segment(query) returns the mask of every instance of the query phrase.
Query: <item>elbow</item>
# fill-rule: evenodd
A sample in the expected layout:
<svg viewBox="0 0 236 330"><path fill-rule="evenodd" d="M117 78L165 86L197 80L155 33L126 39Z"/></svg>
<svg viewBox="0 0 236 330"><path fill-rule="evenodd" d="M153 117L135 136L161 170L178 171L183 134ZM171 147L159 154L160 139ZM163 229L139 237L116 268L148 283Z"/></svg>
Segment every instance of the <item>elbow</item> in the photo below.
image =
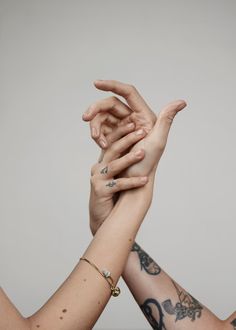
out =
<svg viewBox="0 0 236 330"><path fill-rule="evenodd" d="M26 327L25 325L25 330L32 330L33 328L31 320L31 317L26 317L28 318L24 318L25 323Z"/></svg>
<svg viewBox="0 0 236 330"><path fill-rule="evenodd" d="M232 314L226 319L222 321L222 328L223 330L236 329L236 311Z"/></svg>

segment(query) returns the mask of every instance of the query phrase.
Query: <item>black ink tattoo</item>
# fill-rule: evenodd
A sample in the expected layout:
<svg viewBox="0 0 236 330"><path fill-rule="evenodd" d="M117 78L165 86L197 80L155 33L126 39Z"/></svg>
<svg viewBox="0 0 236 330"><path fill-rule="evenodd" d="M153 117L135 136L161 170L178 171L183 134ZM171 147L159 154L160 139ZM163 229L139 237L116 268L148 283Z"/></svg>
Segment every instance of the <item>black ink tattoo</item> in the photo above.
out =
<svg viewBox="0 0 236 330"><path fill-rule="evenodd" d="M109 182L105 185L108 187L114 187L116 184L115 180L113 180Z"/></svg>
<svg viewBox="0 0 236 330"><path fill-rule="evenodd" d="M107 174L108 172L108 166L107 166L101 170L100 173L103 174Z"/></svg>
<svg viewBox="0 0 236 330"><path fill-rule="evenodd" d="M236 317L230 324L232 325L234 330L236 330Z"/></svg>
<svg viewBox="0 0 236 330"><path fill-rule="evenodd" d="M154 330L166 330L166 328L163 321L164 315L160 304L154 299L150 298L146 300L145 301L140 307L146 318ZM154 317L154 315L157 315L157 317ZM154 307L154 311L153 309Z"/></svg>
<svg viewBox="0 0 236 330"><path fill-rule="evenodd" d="M137 252L140 262L141 270L144 269L148 274L153 275L158 275L161 271L161 269L157 263L136 243L134 243L131 251Z"/></svg>
<svg viewBox="0 0 236 330"><path fill-rule="evenodd" d="M203 308L197 300L189 294L184 291L180 289L174 281L172 281L174 286L175 286L178 296L179 300L179 302L177 302L175 306L172 303L170 299L167 300L162 303L162 305L164 309L168 314L172 315L176 315L176 317L175 321L181 320L187 317L191 319L191 321L195 321L196 319L201 317L202 310Z"/></svg>

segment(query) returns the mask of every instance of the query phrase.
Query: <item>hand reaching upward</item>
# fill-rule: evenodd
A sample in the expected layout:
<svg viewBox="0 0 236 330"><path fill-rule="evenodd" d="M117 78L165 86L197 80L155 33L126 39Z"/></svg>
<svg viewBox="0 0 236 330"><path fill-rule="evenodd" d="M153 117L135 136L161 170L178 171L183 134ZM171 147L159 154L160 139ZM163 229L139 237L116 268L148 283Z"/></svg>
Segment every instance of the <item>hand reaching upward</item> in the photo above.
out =
<svg viewBox="0 0 236 330"><path fill-rule="evenodd" d="M113 129L119 125L131 122L135 123L135 129L143 128L148 133L156 122L156 116L134 86L113 80L98 80L94 82L95 87L101 90L113 92L115 94L122 97L126 100L127 104L123 102L116 96L112 96L102 100L100 100L92 104L83 115L83 119L86 121L90 121L91 136L100 146L102 148L108 147L109 143L107 140L106 135L112 132Z"/></svg>
<svg viewBox="0 0 236 330"><path fill-rule="evenodd" d="M173 120L176 114L186 106L185 100L178 100L168 103L161 111L157 117L147 104L134 86L113 80L99 80L94 82L95 86L99 89L106 91L110 91L122 97L126 100L127 104L123 103L118 97L112 96L106 99L100 100L92 104L84 114L83 119L90 122L91 134L97 143L104 149L111 145L113 141L112 136L115 128L129 122L133 122L136 130L143 129L147 134L145 138L137 143L132 150L144 149L146 155L144 160L126 170L126 175L133 176L148 175L154 165L157 164L165 148L169 131ZM104 153L102 153L101 160Z"/></svg>

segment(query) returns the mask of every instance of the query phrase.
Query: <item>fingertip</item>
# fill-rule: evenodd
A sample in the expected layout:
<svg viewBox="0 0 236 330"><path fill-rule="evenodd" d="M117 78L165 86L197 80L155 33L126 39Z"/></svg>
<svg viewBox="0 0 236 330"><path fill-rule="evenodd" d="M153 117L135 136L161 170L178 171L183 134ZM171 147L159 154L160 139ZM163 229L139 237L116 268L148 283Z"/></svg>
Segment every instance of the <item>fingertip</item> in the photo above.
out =
<svg viewBox="0 0 236 330"><path fill-rule="evenodd" d="M143 184L146 184L148 182L148 178L149 177L145 176L140 178L140 182Z"/></svg>
<svg viewBox="0 0 236 330"><path fill-rule="evenodd" d="M144 149L139 149L139 150L135 152L135 156L138 158L143 158L145 154L145 153Z"/></svg>
<svg viewBox="0 0 236 330"><path fill-rule="evenodd" d="M135 128L135 124L132 122L131 122L127 124L127 128L130 130L134 130Z"/></svg>
<svg viewBox="0 0 236 330"><path fill-rule="evenodd" d="M105 80L98 79L96 80L94 80L93 83L95 86L100 83L104 81Z"/></svg>
<svg viewBox="0 0 236 330"><path fill-rule="evenodd" d="M82 115L82 119L85 121L89 121L90 120L90 116L88 112L87 114L86 112Z"/></svg>
<svg viewBox="0 0 236 330"><path fill-rule="evenodd" d="M99 142L99 144L102 149L106 149L108 145L106 140L103 138L104 139L99 139L98 144Z"/></svg>
<svg viewBox="0 0 236 330"><path fill-rule="evenodd" d="M99 138L99 129L95 127L92 127L91 130L91 135L93 139L95 139Z"/></svg>
<svg viewBox="0 0 236 330"><path fill-rule="evenodd" d="M179 102L178 103L177 110L181 110L187 106L187 104L185 100L181 99L177 101Z"/></svg>

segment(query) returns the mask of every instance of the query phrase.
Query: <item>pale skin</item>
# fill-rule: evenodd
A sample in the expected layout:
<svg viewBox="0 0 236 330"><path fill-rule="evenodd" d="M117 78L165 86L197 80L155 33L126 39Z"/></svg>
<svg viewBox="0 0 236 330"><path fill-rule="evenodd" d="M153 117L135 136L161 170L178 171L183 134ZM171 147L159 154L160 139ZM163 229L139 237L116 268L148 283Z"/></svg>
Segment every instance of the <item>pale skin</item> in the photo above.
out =
<svg viewBox="0 0 236 330"><path fill-rule="evenodd" d="M178 111L186 105L182 100L167 106L161 120L157 121L152 131L147 134L147 130L132 132L128 136L126 131L124 140L114 149L115 142L103 152L103 159L116 160L123 152L127 152L127 146L135 146L129 155L119 159L119 172L129 167L129 178L117 179L116 184L112 183L109 176L105 186L107 190L111 189L113 192L128 189L121 192L118 200L95 235L83 256L92 262L100 269L108 269L111 273L115 284L116 284L126 264L138 230L151 203L155 173L166 143L171 123L170 118L173 118ZM90 265L84 261L79 261L69 276L43 306L31 316L23 317L1 288L0 293L0 330L25 330L29 329L56 330L83 330L92 329L111 296L111 290L105 279ZM138 164L145 169L145 174L137 177ZM141 147L145 141L149 144L145 151ZM135 205L131 215L130 210L131 205ZM117 171L114 166L113 176ZM90 183L94 186L94 178ZM96 197L96 188L94 191ZM134 153L139 150L139 153Z"/></svg>
<svg viewBox="0 0 236 330"><path fill-rule="evenodd" d="M110 195L101 188L109 177L110 181L114 176L114 167L115 169L115 175L125 180L131 175L141 176L146 175L145 165L148 161L148 157L141 161L135 166L130 164L130 153L122 157L123 161L121 164L119 157L119 144L123 146L126 140L128 149L130 145L126 139L129 135L133 127L128 128L124 123L130 122L130 118L135 119L137 110L140 121L133 120L134 124L133 129L141 128L150 133L143 140L136 144L132 150L137 150L137 146L143 146L143 153L149 144L143 142L148 140L156 121L163 115L163 110L160 114L157 119L135 88L131 89L133 95L127 94L125 90L130 90L130 86L116 81L99 81L94 83L97 88L107 91L111 91L125 98L128 104L121 104L122 101L112 97L99 101L89 107L89 115L83 118L90 121L91 135L95 140L103 149L110 148L113 143L118 155L117 159L104 157L104 151L102 152L99 165L94 166L94 171L92 172L93 182L91 189L90 204L90 228L94 235L105 219L115 206L116 199L114 199L116 191L109 190ZM221 320L208 309L201 304L188 293L167 274L160 267L137 243L134 243L126 264L122 275L134 298L142 310L153 329L184 330L198 330L202 329L215 330L231 330L236 329L236 313L233 313L227 320ZM125 161L127 166L131 166L128 171L124 171ZM106 169L106 173L99 171L101 167ZM110 117L108 116L116 116L116 121ZM128 136L124 137L126 128ZM112 132L108 129L112 125ZM108 121L103 119L109 117ZM123 109L127 110L126 115Z"/></svg>

